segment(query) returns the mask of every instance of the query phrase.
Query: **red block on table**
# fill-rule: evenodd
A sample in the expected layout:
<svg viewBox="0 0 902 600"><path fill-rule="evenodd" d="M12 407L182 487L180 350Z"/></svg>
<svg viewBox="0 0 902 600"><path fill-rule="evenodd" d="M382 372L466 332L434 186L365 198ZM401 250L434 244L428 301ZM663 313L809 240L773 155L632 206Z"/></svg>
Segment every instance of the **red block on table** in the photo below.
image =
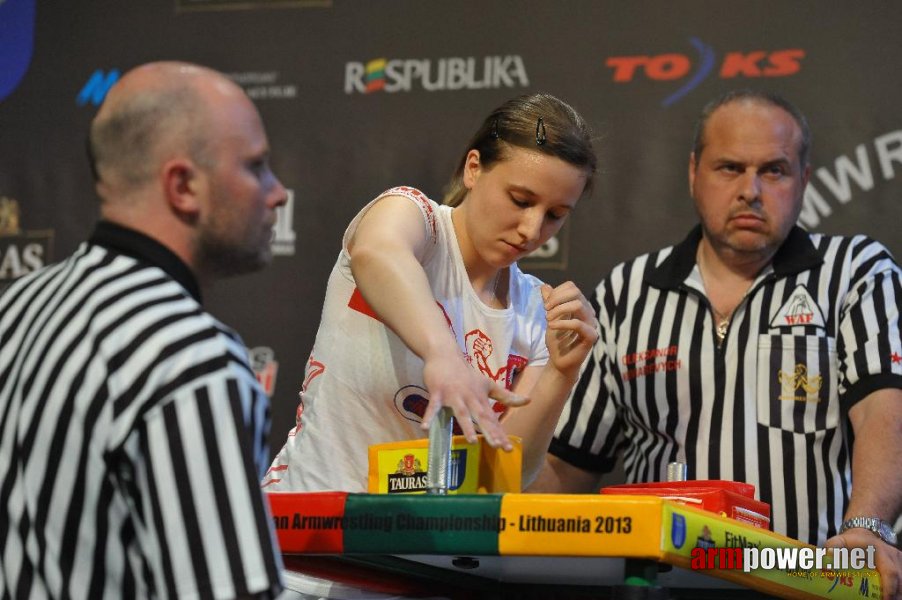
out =
<svg viewBox="0 0 902 600"><path fill-rule="evenodd" d="M344 516L347 492L322 492L310 493L268 492L264 495L269 499L271 513L274 523L278 543L283 552L295 551L301 547L323 553L342 553L344 549L343 534L343 527L323 527L321 523L316 522L308 524L304 519L312 516L316 519L330 519L333 525Z"/></svg>
<svg viewBox="0 0 902 600"><path fill-rule="evenodd" d="M656 482L637 484L625 484L606 486L599 491L604 494L652 495L687 504L764 529L770 529L770 505L755 499L755 489L753 485L739 482L720 480L693 480L695 481Z"/></svg>

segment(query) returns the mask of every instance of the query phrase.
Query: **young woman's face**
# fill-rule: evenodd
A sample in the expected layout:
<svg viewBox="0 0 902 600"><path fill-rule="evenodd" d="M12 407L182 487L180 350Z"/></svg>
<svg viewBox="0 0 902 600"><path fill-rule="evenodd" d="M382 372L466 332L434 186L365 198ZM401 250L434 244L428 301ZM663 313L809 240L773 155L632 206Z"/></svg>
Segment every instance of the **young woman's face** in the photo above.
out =
<svg viewBox="0 0 902 600"><path fill-rule="evenodd" d="M587 180L586 170L540 152L514 147L509 149L507 158L486 169L480 164L479 151L471 150L467 156L462 180L469 193L458 209L464 218L460 220L463 227L458 231L465 262L472 267L475 261L485 263L486 267L497 268L508 266L542 245L558 231L584 191Z"/></svg>

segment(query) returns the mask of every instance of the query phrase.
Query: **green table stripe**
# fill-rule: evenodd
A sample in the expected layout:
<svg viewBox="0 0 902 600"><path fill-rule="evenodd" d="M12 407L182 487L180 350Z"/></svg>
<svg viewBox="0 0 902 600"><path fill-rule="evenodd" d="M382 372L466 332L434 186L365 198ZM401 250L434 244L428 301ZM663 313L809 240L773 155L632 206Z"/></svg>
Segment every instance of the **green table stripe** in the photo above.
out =
<svg viewBox="0 0 902 600"><path fill-rule="evenodd" d="M347 497L345 508L344 553L380 553L403 554L407 553L442 554L497 555L501 495L403 496L351 494Z"/></svg>

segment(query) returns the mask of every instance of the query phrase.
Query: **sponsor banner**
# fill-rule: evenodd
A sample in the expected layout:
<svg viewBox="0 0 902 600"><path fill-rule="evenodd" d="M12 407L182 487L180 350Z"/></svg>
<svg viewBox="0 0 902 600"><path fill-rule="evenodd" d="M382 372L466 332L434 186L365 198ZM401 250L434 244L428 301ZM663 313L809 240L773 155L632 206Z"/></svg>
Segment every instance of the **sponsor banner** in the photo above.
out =
<svg viewBox="0 0 902 600"><path fill-rule="evenodd" d="M518 265L524 270L538 269L561 270L566 270L568 266L570 239L570 224L568 220L557 233L541 246L528 255L518 261Z"/></svg>
<svg viewBox="0 0 902 600"><path fill-rule="evenodd" d="M293 8L332 7L332 0L176 0L176 6L177 12L217 10L243 10L273 8Z"/></svg>
<svg viewBox="0 0 902 600"><path fill-rule="evenodd" d="M344 516L347 492L321 492L305 496L302 504L296 501L298 494L274 492L266 494L270 502L270 508L277 537L282 552L295 551L301 548L317 548L320 552L333 553L340 553L344 551L343 528L349 524L341 522Z"/></svg>
<svg viewBox="0 0 902 600"><path fill-rule="evenodd" d="M496 493L520 491L522 464L522 444L518 437L510 438L515 448L509 453L489 447L481 435L475 443L469 443L461 434L452 437L448 494ZM427 489L428 465L428 439L420 439L371 445L368 450L368 492L386 494L424 494Z"/></svg>
<svg viewBox="0 0 902 600"><path fill-rule="evenodd" d="M856 599L881 597L879 574L870 570L830 571L801 571L785 568L744 570L735 558L753 554L746 550L755 549L760 558L773 552L775 565L778 548L798 554L816 549L796 540L654 496L627 496L587 494L521 494L448 496L277 492L268 494L282 552L323 553L340 546L345 553L417 553L463 555L598 556L652 559L691 570L693 556L715 557L717 567L699 572L782 597ZM344 537L335 539L336 530Z"/></svg>
<svg viewBox="0 0 902 600"><path fill-rule="evenodd" d="M532 555L540 547L542 554L584 556L633 556L656 558L660 553L661 500L653 497L632 497L555 495L551 494L533 495L507 494L502 500L501 515L508 526L499 534L499 552L506 555Z"/></svg>
<svg viewBox="0 0 902 600"><path fill-rule="evenodd" d="M120 71L114 68L107 71L101 69L97 69L90 75L85 83L76 96L76 104L79 106L84 106L89 104L95 107L99 106L103 101L110 89L119 79L121 75Z"/></svg>
<svg viewBox="0 0 902 600"><path fill-rule="evenodd" d="M296 233L293 227L294 208L295 200L295 194L293 190L287 189L287 202L276 209L276 219L273 230L273 238L271 244L271 248L273 256L294 256L296 251Z"/></svg>
<svg viewBox="0 0 902 600"><path fill-rule="evenodd" d="M749 85L741 80L792 76L800 71L802 62L806 55L805 50L797 48L757 50L718 50L696 37L691 37L688 41L692 48L691 53L671 52L655 55L634 54L607 57L605 64L611 71L612 81L619 84L627 84L635 81L646 80L661 82L680 82L681 86L661 101L661 106L667 107L679 101L712 75L724 80L734 80L735 86Z"/></svg>
<svg viewBox="0 0 902 600"><path fill-rule="evenodd" d="M267 100L294 100L298 94L298 87L296 83L280 81L280 73L276 71L248 71L242 72L227 73L228 77L237 84L241 86L247 95L254 101Z"/></svg>
<svg viewBox="0 0 902 600"><path fill-rule="evenodd" d="M0 0L0 101L7 97L18 87L28 70L33 54L35 22L35 8L36 0Z"/></svg>
<svg viewBox="0 0 902 600"><path fill-rule="evenodd" d="M275 389L279 363L275 358L275 351L269 347L259 346L248 350L249 354L249 361L257 379L268 396L272 397Z"/></svg>
<svg viewBox="0 0 902 600"><path fill-rule="evenodd" d="M866 143L857 144L853 153L840 155L833 160L832 166L821 166L813 170L803 198L803 205L798 222L803 227L813 229L820 225L823 219L832 216L835 205L845 205L860 197L860 192L869 192L884 181L895 180L897 171L902 168L902 129L897 129L878 136ZM883 239L884 244L891 240Z"/></svg>
<svg viewBox="0 0 902 600"><path fill-rule="evenodd" d="M705 570L706 574L730 580L765 592L785 594L791 590L818 597L861 598L860 591L865 589L867 598L880 598L879 576L872 570L835 571L828 569L822 571L798 569L798 562L793 568L785 559L780 569L775 556L795 553L798 558L802 549L810 550L815 556L818 549L780 535L731 520L709 515L671 503L665 503L663 507L663 528L672 533L663 537L663 552L667 562L686 568L699 568L713 563L701 562L711 556L716 568ZM771 569L762 569L760 559L756 568L745 571L743 567L746 549L754 549L757 557L775 558Z"/></svg>
<svg viewBox="0 0 902 600"><path fill-rule="evenodd" d="M37 270L52 262L54 230L22 231L20 227L20 211L18 202L12 198L0 197L0 290L7 283Z"/></svg>
<svg viewBox="0 0 902 600"><path fill-rule="evenodd" d="M433 59L398 59L376 58L365 62L347 62L345 67L344 90L346 94L383 92L388 93L422 91L426 92L512 88L524 88L530 84L523 59L518 55L478 57L456 57Z"/></svg>

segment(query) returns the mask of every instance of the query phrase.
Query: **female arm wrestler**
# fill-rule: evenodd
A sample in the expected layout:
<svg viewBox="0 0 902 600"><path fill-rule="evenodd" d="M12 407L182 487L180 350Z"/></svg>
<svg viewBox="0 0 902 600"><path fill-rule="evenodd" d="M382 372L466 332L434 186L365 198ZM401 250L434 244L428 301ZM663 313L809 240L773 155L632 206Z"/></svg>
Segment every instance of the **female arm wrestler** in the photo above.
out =
<svg viewBox="0 0 902 600"><path fill-rule="evenodd" d="M267 490L366 490L367 448L371 444L423 437L433 416L443 406L451 407L464 436L473 441L477 426L491 445L511 448L504 430L524 438L524 472L527 482L541 464L563 403L576 379L580 365L597 339L592 308L571 281L554 288L520 271L515 262L549 240L590 187L596 161L587 127L574 109L552 96L539 94L512 99L491 113L472 139L454 175L442 207L411 187L393 188L366 205L346 230L342 251L330 278L322 319L302 389L296 425L263 482ZM493 400L511 407L499 424L499 410Z"/></svg>

